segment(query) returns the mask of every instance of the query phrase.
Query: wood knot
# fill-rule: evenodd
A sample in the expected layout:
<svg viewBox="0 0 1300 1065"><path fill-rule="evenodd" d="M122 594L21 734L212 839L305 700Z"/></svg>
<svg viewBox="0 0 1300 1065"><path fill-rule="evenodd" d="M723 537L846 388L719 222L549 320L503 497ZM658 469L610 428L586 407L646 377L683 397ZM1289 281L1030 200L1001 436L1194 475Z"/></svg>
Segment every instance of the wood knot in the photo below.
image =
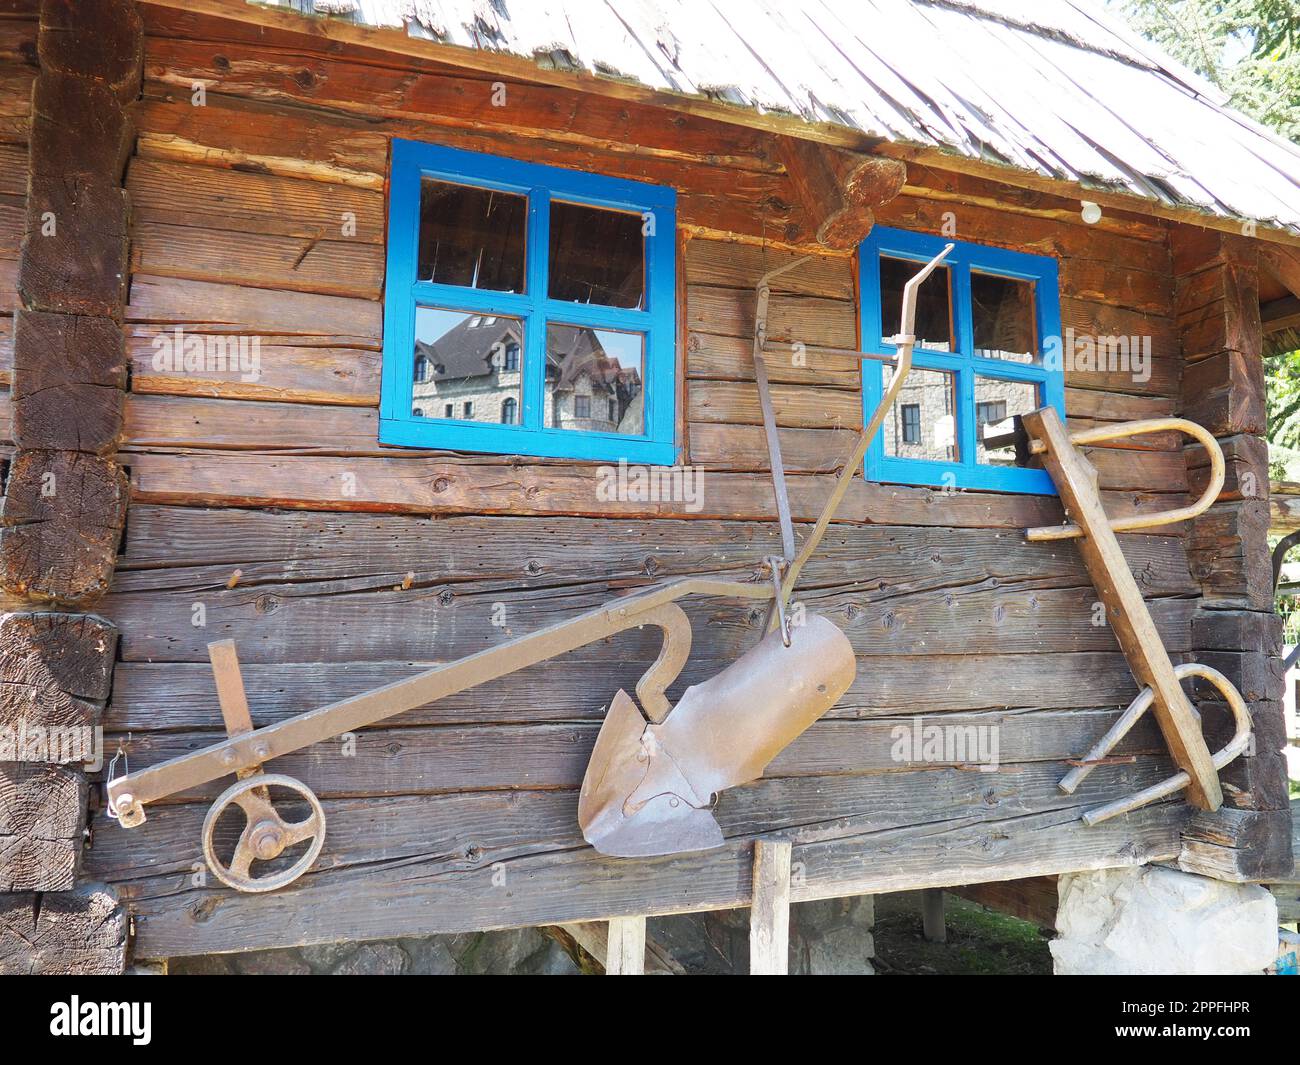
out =
<svg viewBox="0 0 1300 1065"><path fill-rule="evenodd" d="M433 485L433 490L437 493L445 492L450 486L450 481L448 478L440 476L435 481Z"/></svg>
<svg viewBox="0 0 1300 1065"><path fill-rule="evenodd" d="M280 604L278 598L273 594L267 593L258 596L254 602L254 607L256 612L264 615L273 613L279 608Z"/></svg>

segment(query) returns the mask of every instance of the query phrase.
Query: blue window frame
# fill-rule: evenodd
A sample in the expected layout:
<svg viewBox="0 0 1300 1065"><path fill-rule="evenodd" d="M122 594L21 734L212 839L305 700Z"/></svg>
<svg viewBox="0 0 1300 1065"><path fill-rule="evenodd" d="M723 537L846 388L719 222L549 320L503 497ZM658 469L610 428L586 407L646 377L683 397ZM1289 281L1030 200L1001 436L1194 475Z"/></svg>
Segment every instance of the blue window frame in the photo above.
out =
<svg viewBox="0 0 1300 1065"><path fill-rule="evenodd" d="M868 450L865 469L868 480L1021 493L1057 494L1050 477L1043 469L1015 466L1006 423L991 423L984 418L997 410L1014 415L1051 404L1064 416L1064 374L1054 353L1061 334L1057 263L1054 259L964 242L952 242L956 245L945 261L948 270L939 270L922 286L922 303L930 287L947 285L947 341L924 347L919 326L911 376ZM950 242L946 238L877 226L859 248L863 351L891 355L895 349L881 339L897 333L898 320L885 321L882 296L882 261L887 278L910 273L911 264L924 263ZM997 329L989 324L988 300L972 297L972 279L982 298L991 294L1012 317L1020 310L1020 343L1008 352L975 345ZM876 360L863 360L863 409L868 417L882 397L888 368ZM921 446L908 448L917 434L917 414L921 414ZM892 260L903 260L907 269L896 269ZM923 408L914 413L903 405Z"/></svg>
<svg viewBox="0 0 1300 1065"><path fill-rule="evenodd" d="M668 188L395 138L392 149L383 362L379 439L385 443L425 448L668 465L676 460L675 190ZM478 190L514 194L527 200L522 291L503 291L420 279L421 188L425 179ZM644 238L643 295L638 308L628 308L551 298L549 277L551 204L639 214ZM498 342L503 354L493 362L496 373L518 369L515 394L476 392L473 407L462 407L463 391L444 407L445 395L427 397L416 392L418 359L426 359L425 375L434 385L446 368L424 353L436 350L417 334L417 315L457 317L466 329L503 320L512 324ZM600 364L602 395L609 393L614 402L600 403L601 421L576 427L563 427L560 418L576 407L577 390L563 402L553 390L559 373L551 339L567 328L569 338L584 336L590 365ZM639 336L639 367L633 370L631 351ZM606 337L604 350L592 337ZM602 417L617 412L618 422ZM457 419L458 410L474 411Z"/></svg>

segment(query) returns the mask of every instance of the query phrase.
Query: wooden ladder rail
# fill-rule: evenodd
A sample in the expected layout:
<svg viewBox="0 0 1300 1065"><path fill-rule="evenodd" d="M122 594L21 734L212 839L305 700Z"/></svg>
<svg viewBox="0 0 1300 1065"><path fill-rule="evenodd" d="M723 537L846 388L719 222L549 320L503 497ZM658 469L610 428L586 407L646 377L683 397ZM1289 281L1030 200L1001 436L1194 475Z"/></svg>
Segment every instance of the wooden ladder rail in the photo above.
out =
<svg viewBox="0 0 1300 1065"><path fill-rule="evenodd" d="M1166 418L1118 424L1070 435L1055 408L1045 407L1024 416L1023 425L1030 437L1029 453L1038 455L1055 483L1071 524L1027 529L1027 538L1032 541L1079 539L1080 552L1120 646L1139 685L1151 691L1152 709L1175 764L1187 775L1188 801L1195 807L1212 811L1222 805L1222 793L1215 763L1201 731L1199 719L1188 698L1118 542L1116 532L1164 525L1194 517L1212 505L1224 482L1224 460L1216 440L1203 427L1182 419ZM1078 448L1086 444L1171 429L1186 433L1205 446L1212 465L1209 485L1195 503L1170 511L1111 520L1106 514L1099 495L1096 470Z"/></svg>

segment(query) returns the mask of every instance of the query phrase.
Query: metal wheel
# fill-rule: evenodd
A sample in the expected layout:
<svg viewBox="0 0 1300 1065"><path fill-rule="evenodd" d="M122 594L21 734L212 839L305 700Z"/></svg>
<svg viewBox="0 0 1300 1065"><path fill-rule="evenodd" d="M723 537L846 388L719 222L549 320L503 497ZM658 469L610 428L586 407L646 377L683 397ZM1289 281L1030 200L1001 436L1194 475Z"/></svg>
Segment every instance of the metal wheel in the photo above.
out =
<svg viewBox="0 0 1300 1065"><path fill-rule="evenodd" d="M304 783L286 775L256 773L238 781L219 796L205 818L202 836L203 852L209 868L222 882L239 891L251 893L269 892L287 886L308 870L316 860L323 846L325 831L325 816L318 798ZM222 814L233 803L238 804L245 814L247 822L238 840L233 857L228 865L217 859L214 842L216 825ZM303 821L292 823L284 821L271 803L268 789L273 786L289 789L303 797L311 807L311 814ZM252 862L273 860L289 847L309 839L313 840L310 847L291 867L263 877L252 875Z"/></svg>

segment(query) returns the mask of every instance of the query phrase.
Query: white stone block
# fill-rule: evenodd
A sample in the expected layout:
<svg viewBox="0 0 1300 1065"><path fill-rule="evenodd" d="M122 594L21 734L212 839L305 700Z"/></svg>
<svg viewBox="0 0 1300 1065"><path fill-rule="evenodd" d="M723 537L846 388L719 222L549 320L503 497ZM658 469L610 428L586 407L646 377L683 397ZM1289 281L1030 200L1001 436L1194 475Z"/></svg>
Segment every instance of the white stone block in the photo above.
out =
<svg viewBox="0 0 1300 1065"><path fill-rule="evenodd" d="M1060 877L1056 927L1059 937L1050 944L1057 975L1153 974L1243 974L1264 972L1273 961L1277 951L1277 907L1272 894L1260 886L1228 883L1172 869L1149 866L1095 871Z"/></svg>

